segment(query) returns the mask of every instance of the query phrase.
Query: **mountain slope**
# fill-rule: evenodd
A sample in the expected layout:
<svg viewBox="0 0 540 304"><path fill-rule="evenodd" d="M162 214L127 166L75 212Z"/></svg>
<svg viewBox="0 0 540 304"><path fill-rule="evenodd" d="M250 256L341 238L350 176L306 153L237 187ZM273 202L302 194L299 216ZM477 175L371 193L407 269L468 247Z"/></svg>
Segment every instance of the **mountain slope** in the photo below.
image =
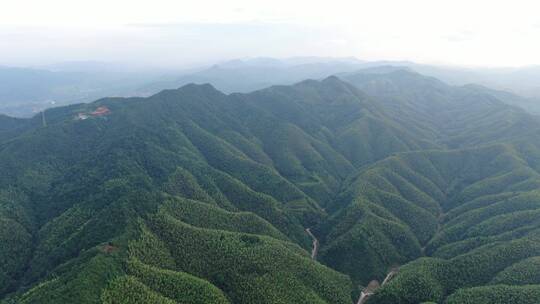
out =
<svg viewBox="0 0 540 304"><path fill-rule="evenodd" d="M267 298L269 302L295 298L295 302L349 302L351 288L347 278L309 259L310 239L304 229L322 221L325 216L324 206L329 203L344 181L357 167L395 152L419 148L427 143L416 140L389 119L360 92L335 78L319 82L309 81L290 87L276 87L250 94L225 95L207 85L189 85L177 90L165 91L146 99L104 99L91 104L46 110L47 126L37 125L3 142L0 147L0 165L5 173L0 178L2 193L2 218L6 227L3 239L9 245L4 257L2 293L18 292L26 303L97 302L102 292L106 300L122 288L145 293L132 295L171 301L167 294L144 283L144 279L126 270L125 260L139 260L161 274L162 269L191 275L209 282L235 303L249 303L255 298ZM229 264L244 251L222 252L224 244L236 251L241 243L246 245L247 254L261 257L243 259L246 269L256 270L255 274L244 273L239 269L224 272L228 267L239 267L238 263ZM150 262L131 252L132 240L145 240L147 234L153 248L142 247L134 252L147 251L144 255L163 256L169 262L157 261ZM196 268L177 263L199 256L213 243L223 243L210 252L208 258L198 258L202 264ZM365 148L357 152L348 148L350 140L376 132L372 141L359 143ZM286 294L278 287L284 275L297 288ZM223 265L207 264L214 253L223 256ZM271 265L255 266L271 252L273 259ZM182 198L173 208L164 193ZM337 116L331 119L321 113L334 111ZM70 282L70 292L66 294L64 282ZM117 282L105 293L107 282ZM176 248L190 248L188 252L175 252ZM383 141L375 137L381 134L389 137ZM192 243L194 239L208 240L200 244ZM27 286L33 286L38 282L42 283L25 292ZM29 250L22 253L15 244ZM246 278L255 275L256 284ZM368 122L378 123L377 131ZM93 273L105 267L109 271ZM80 276L87 271L94 274Z"/></svg>
<svg viewBox="0 0 540 304"><path fill-rule="evenodd" d="M307 80L292 86L276 86L246 94L223 94L209 85L188 85L176 90L167 90L147 98L107 98L90 103L52 109L32 119L18 120L0 116L0 239L5 245L0 253L0 296L7 303L352 303L360 291L355 287L386 278L389 269L401 266L398 274L367 299L369 303L417 303L424 301L457 303L468 297L488 302L492 294L522 298L524 293L536 293L538 272L525 270L537 265L538 249L539 123L535 118L476 87L453 87L408 71L390 70L346 75L347 83L333 76L321 81ZM310 257L312 242L308 227L321 245L315 261Z"/></svg>
<svg viewBox="0 0 540 304"><path fill-rule="evenodd" d="M511 296L518 304L536 300L521 296L521 292L535 293L539 287L531 285L529 289L495 285L499 282L515 286L528 282L498 281L505 276L520 276L538 254L538 158L538 121L523 111L504 104L483 90L475 87L452 87L433 79L403 70L363 73L351 76L349 80L380 99L388 112L401 113L401 118L420 121L436 132L439 145L457 150L402 153L368 167L355 178L338 204L347 207L336 212L334 221L340 225L321 225L321 233L327 234L332 241L322 248L323 259L332 267L346 273L365 285L372 279L383 280L387 269L412 259L402 255L409 253L412 257L429 256L414 261L402 267L397 277L369 298L368 303L405 303L436 302L461 303L470 300L502 303ZM374 220L350 218L354 214L377 214L376 224L368 224ZM371 258L366 261L353 253L368 251ZM400 229L398 240L392 234L395 229ZM535 277L536 270L526 276ZM487 300L487 293L496 295ZM533 280L529 284L539 284Z"/></svg>

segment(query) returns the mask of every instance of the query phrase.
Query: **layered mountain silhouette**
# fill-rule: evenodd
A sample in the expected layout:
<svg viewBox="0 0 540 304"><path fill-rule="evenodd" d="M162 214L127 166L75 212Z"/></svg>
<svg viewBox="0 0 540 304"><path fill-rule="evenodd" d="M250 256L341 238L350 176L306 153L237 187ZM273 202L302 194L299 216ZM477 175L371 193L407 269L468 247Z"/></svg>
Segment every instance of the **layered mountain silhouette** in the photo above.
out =
<svg viewBox="0 0 540 304"><path fill-rule="evenodd" d="M536 303L540 301L540 192L540 120L521 109L507 104L502 93L477 86L452 86L405 69L388 68L363 70L320 80L308 80L289 86L275 86L249 93L224 94L210 85L187 85L175 90L166 90L147 98L106 98L91 103L51 109L28 120L0 116L0 243L0 294L5 303L353 303L372 280L383 282L389 271L400 267L398 273L366 299L368 303ZM317 238L318 249L312 258L313 237Z"/></svg>

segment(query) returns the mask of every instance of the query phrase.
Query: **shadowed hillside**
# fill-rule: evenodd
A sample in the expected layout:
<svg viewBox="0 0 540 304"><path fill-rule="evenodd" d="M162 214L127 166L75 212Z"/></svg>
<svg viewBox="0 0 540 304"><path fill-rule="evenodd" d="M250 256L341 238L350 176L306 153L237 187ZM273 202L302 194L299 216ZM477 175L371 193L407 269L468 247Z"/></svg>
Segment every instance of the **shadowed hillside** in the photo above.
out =
<svg viewBox="0 0 540 304"><path fill-rule="evenodd" d="M526 293L537 294L538 274L531 267L537 264L538 248L539 122L523 111L507 105L478 87L451 87L437 80L400 69L347 75L347 83L334 76L321 81L307 80L291 86L276 86L246 94L224 94L209 85L189 85L145 98L105 98L92 103L52 109L31 119L0 118L0 239L4 245L0 251L0 295L8 303L352 303L360 292L358 287L376 279L382 282L391 268L401 266L398 274L368 298L368 303L418 303L422 301L457 303L464 297L488 301L493 294L521 299ZM321 242L315 261L310 257L312 238L307 229Z"/></svg>

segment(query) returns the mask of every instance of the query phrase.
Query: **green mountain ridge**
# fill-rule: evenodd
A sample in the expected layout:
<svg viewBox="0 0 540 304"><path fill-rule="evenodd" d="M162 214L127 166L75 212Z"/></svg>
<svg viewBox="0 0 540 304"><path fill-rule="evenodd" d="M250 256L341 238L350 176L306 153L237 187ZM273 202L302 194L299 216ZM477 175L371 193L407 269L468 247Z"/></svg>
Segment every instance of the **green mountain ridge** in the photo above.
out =
<svg viewBox="0 0 540 304"><path fill-rule="evenodd" d="M44 127L41 116L22 120L0 117L0 239L5 245L0 252L0 293L3 303L356 303L359 285L365 286L373 279L383 280L390 268L403 264L397 276L368 299L368 303L419 303L425 301L459 303L464 296L486 301L495 294L512 294L524 304L531 300L521 294L538 292L538 274L527 265L537 265L539 212L540 122L532 115L504 103L480 87L454 87L409 71L393 70L378 73L364 72L317 81L307 80L292 86L276 86L245 94L223 94L209 85L187 85L176 90L166 90L147 98L105 98L92 103L46 110ZM316 260L310 259L312 241L306 230L311 228L321 244ZM90 113L103 106L111 112L82 119L79 113Z"/></svg>

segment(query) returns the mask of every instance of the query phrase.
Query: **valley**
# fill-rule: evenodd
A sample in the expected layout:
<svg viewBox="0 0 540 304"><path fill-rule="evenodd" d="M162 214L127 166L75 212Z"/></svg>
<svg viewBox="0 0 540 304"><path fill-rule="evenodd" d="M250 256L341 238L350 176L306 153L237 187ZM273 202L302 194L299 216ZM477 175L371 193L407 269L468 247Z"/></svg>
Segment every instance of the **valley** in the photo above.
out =
<svg viewBox="0 0 540 304"><path fill-rule="evenodd" d="M540 119L519 108L509 105L480 87L452 86L406 69L364 69L319 80L306 80L293 85L279 85L247 93L225 94L208 84L190 84L174 90L166 90L146 98L104 98L88 104L78 104L46 110L47 125L39 114L26 120L0 116L0 239L4 245L0 251L0 303L24 303L355 303L380 304L401 303L500 303L533 304L540 301L540 270L537 266L540 253Z"/></svg>

